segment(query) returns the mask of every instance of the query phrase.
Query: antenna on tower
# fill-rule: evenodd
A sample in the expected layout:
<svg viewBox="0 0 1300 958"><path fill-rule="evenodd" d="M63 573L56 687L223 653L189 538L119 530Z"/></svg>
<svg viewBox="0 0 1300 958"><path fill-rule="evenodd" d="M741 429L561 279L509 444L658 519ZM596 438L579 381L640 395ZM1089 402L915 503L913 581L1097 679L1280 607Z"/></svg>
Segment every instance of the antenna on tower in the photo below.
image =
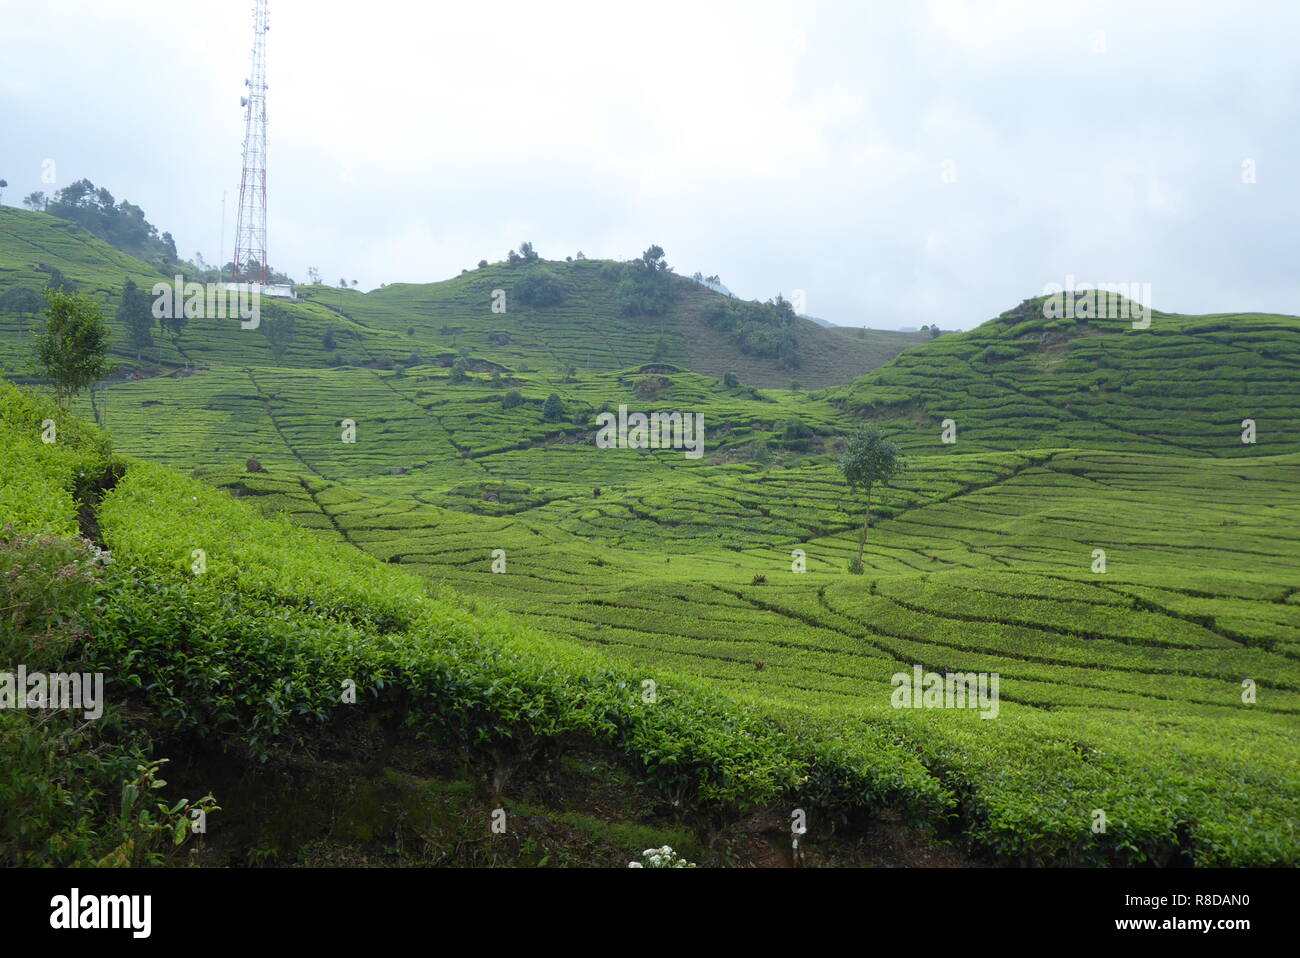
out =
<svg viewBox="0 0 1300 958"><path fill-rule="evenodd" d="M240 101L245 110L245 134L243 144L243 163L237 219L237 229L232 268L232 282L248 282L266 286L268 282L266 223L267 196L266 185L266 77L265 73L266 35L268 28L268 0L254 0L254 37L250 76L244 81L249 91Z"/></svg>

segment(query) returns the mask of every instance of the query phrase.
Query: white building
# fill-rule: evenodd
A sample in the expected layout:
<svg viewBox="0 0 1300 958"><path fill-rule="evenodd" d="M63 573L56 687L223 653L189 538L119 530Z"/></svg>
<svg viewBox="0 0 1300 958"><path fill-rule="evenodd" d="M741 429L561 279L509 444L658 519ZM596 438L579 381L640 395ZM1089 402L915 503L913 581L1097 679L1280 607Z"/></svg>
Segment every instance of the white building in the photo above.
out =
<svg viewBox="0 0 1300 958"><path fill-rule="evenodd" d="M276 285L263 285L255 283L226 283L225 287L228 292L259 293L264 296L291 300L296 302L297 298L294 286L282 284Z"/></svg>

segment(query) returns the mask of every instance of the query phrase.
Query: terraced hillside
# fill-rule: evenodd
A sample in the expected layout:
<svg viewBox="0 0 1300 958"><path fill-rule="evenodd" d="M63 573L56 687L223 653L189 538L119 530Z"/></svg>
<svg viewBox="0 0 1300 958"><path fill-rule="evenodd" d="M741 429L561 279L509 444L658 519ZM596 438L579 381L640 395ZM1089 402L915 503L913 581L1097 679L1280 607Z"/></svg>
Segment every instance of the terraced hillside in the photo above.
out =
<svg viewBox="0 0 1300 958"><path fill-rule="evenodd" d="M462 349L468 351L471 367L483 373L495 368L539 371L546 381L560 381L571 366L585 374L616 370L660 359L718 378L732 371L746 384L785 388L796 378L808 389L849 381L925 340L921 335L867 329L848 336L800 318L794 328L801 360L797 369L781 369L774 359L746 355L700 318L704 310L726 298L691 280L673 276L674 302L663 316L622 316L616 296L617 264L597 259L570 262L496 263L443 282L423 284L396 283L367 293L320 286L300 286L298 302L275 304L296 319L295 336L280 359L274 361L264 331L240 328L238 320L199 317L190 320L178 341L159 335L141 363L127 347L125 329L115 328L116 353L124 373L148 375L181 367L273 364L294 367L365 366L375 368L424 362L449 367ZM171 277L112 248L77 226L51 216L0 206L0 294L12 286L43 287L52 266L102 302L112 318L125 277L147 287ZM31 330L22 317L0 314L0 371L26 375L30 366L20 345ZM558 276L565 292L561 303L532 306L512 293L535 265ZM493 311L495 290L504 290L504 312Z"/></svg>
<svg viewBox="0 0 1300 958"><path fill-rule="evenodd" d="M709 764L702 796L762 780L764 800L809 802L825 818L894 808L979 855L1018 863L1300 864L1294 807L1300 798L1300 409L1300 319L1267 315L1193 317L1154 313L1146 330L1126 320L1050 321L1032 300L965 334L944 334L866 374L812 391L723 384L709 364L705 321L689 335L669 317L645 327L601 325L614 302L596 261L565 264L571 306L497 315L483 308L517 267L493 265L435 286L394 286L367 294L315 288L300 310L300 337L277 364L252 332L194 338L195 372L111 384L96 403L120 452L157 462L135 464L99 510L110 545L169 581L186 582L194 548L223 579L318 613L357 607L379 623L391 608L343 582L388 583L413 604L424 591L493 619L462 665L520 628L542 660L574 663L575 690L604 668L633 690L644 682L717 701L714 726L690 728L691 748L740 728L723 716L747 715L786 749L773 778L749 751L725 770ZM848 575L864 504L848 492L834 462L841 438L864 420L875 421L909 453L909 470L874 500L863 576ZM704 415L706 448L699 459L675 449L597 448L596 415L619 408ZM998 675L996 718L971 708L896 708L896 676L922 672ZM285 520L312 531L292 548L344 564L337 576L273 574ZM365 358L331 367L302 330L340 322L337 351ZM23 500L66 501L55 478ZM677 319L707 300L691 289L678 301ZM413 342L437 347L394 365ZM1254 420L1256 442L1243 442L1243 419ZM439 639L410 626L426 651ZM272 525L251 523L250 504Z"/></svg>
<svg viewBox="0 0 1300 958"><path fill-rule="evenodd" d="M1148 328L1136 328L1130 318L1051 319L1044 316L1044 297L1028 301L968 333L947 335L830 394L853 414L868 416L908 433L916 423L954 419L962 449L1011 449L1030 444L1048 446L1082 445L1122 450L1221 456L1254 455L1261 445L1274 453L1300 451L1300 317L1257 314L1179 315L1152 311ZM1255 422L1257 446L1241 442L1245 419ZM920 444L942 450L939 429L933 429Z"/></svg>
<svg viewBox="0 0 1300 958"><path fill-rule="evenodd" d="M1087 856L1097 843L1131 842L1141 858L1183 854L1198 862L1293 861L1300 719L1299 456L1234 462L1049 450L1033 455L997 455L923 458L888 518L872 528L865 578L841 572L855 545L853 522L829 469L814 467L727 484L702 482L613 502L519 504L509 517L470 516L427 505L363 497L340 486L288 477L224 475L208 477L239 495L376 556L415 569L433 583L480 595L544 628L657 677L668 672L695 676L754 706L815 728L878 761L881 736L915 754L960 809L968 841L1024 861ZM998 672L1002 705L997 721L981 722L975 714L893 709L891 677L918 664L929 672ZM1106 810L1112 838L1092 834L1093 810ZM791 571L793 549L806 553L806 572ZM1242 682L1258 686L1258 699L1244 703ZM504 550L505 572L492 572L496 549ZM1097 548L1106 552L1105 572L1094 572Z"/></svg>

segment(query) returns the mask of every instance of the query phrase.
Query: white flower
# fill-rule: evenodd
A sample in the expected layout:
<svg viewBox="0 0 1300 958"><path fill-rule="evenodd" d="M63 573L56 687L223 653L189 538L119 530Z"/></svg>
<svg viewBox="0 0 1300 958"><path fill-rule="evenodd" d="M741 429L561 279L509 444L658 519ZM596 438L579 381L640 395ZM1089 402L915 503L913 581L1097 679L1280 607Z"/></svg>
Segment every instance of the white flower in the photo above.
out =
<svg viewBox="0 0 1300 958"><path fill-rule="evenodd" d="M628 868L643 868L644 866L638 862L634 861L629 863Z"/></svg>

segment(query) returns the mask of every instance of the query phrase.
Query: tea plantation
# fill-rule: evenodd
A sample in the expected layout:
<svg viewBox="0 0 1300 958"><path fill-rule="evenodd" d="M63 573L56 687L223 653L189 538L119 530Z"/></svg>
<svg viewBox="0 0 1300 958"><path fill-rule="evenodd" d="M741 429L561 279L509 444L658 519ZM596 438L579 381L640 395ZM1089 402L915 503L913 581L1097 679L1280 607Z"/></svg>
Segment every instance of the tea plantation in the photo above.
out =
<svg viewBox="0 0 1300 958"><path fill-rule="evenodd" d="M567 284L561 304L492 313L492 289L511 290L524 266L496 263L437 285L394 285L368 293L307 287L290 348L274 362L259 331L199 323L143 361L119 355L141 378L115 378L66 415L29 390L0 386L0 522L16 555L25 534L86 535L112 553L69 655L103 668L126 711L144 710L197 750L222 745L255 762L289 743L309 744L349 709L386 717L478 755L507 795L512 772L580 739L610 748L668 802L721 823L756 809L810 809L810 843L828 843L886 812L981 861L1037 865L1300 865L1300 318L1271 315L1181 316L1153 311L1148 329L1122 319L1047 320L1033 299L970 331L902 345L808 325L796 372L741 353L704 318L714 294L685 279L671 314L635 319L620 315L608 262L546 263ZM112 305L122 275L154 281L48 217L0 208L0 286L36 282L50 262ZM868 419L905 449L909 468L874 499L862 575L849 574L865 507L835 465L841 439ZM620 409L703 414L705 451L598 447L597 415ZM998 708L895 708L896 674L921 671L997 675ZM0 360L20 379L28 343L18 318L0 315ZM41 442L44 420L58 422L59 440Z"/></svg>

